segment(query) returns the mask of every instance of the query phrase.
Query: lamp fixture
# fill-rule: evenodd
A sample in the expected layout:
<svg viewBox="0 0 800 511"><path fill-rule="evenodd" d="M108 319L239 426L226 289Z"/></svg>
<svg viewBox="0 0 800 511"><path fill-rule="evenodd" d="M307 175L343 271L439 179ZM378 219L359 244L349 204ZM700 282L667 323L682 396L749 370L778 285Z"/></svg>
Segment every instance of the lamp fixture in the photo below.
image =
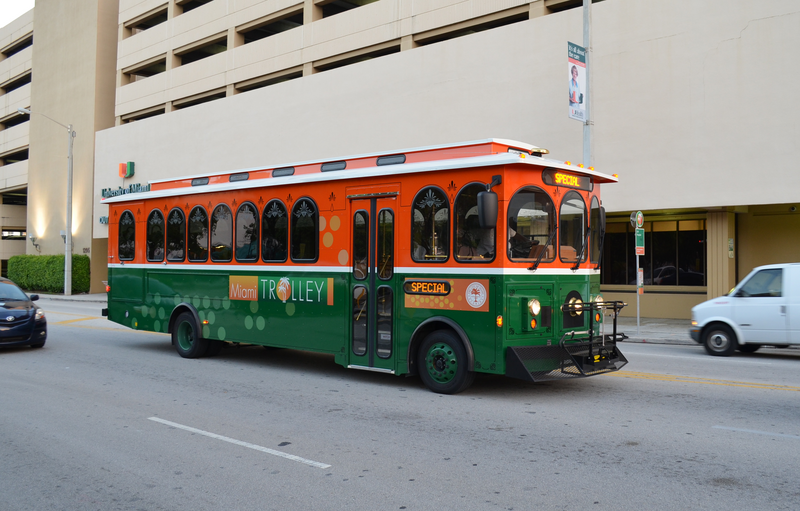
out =
<svg viewBox="0 0 800 511"><path fill-rule="evenodd" d="M37 249L35 250L40 251L40 245L36 243L37 237L33 235L29 235L29 240L30 238L32 245Z"/></svg>

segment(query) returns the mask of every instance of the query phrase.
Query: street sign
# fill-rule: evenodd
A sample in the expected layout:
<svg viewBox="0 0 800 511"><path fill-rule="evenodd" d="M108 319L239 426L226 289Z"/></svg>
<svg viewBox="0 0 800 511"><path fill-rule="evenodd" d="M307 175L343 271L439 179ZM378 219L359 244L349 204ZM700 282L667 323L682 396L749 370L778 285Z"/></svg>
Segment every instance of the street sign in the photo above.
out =
<svg viewBox="0 0 800 511"><path fill-rule="evenodd" d="M644 217L642 212L638 211L636 214L636 227L641 228L643 227L644 223Z"/></svg>
<svg viewBox="0 0 800 511"><path fill-rule="evenodd" d="M635 254L638 256L645 256L645 229L637 227L635 230Z"/></svg>

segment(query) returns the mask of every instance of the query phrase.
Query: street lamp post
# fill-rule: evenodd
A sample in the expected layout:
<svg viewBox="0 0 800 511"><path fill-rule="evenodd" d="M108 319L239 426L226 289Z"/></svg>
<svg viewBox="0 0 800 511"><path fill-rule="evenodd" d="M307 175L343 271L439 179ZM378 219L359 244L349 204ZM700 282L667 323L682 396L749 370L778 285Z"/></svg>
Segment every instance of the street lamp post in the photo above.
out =
<svg viewBox="0 0 800 511"><path fill-rule="evenodd" d="M68 162L67 185L67 201L66 222L65 245L64 293L66 295L72 295L72 208L73 154L73 139L76 135L71 124L65 125L42 113L36 112L38 114L67 129L68 135ZM30 109L18 108L18 113L31 115L32 113Z"/></svg>

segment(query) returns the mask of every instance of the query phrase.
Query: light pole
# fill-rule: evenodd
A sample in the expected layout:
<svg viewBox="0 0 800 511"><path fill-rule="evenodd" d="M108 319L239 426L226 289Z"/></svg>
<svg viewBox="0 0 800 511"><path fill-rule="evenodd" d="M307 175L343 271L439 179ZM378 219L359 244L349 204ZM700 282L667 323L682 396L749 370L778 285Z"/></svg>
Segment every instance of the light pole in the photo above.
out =
<svg viewBox="0 0 800 511"><path fill-rule="evenodd" d="M36 112L38 114L67 129L68 135L68 162L67 185L67 201L66 222L65 245L64 295L71 295L72 279L72 198L73 154L73 139L76 135L71 124L65 125L42 113ZM30 109L18 108L18 113L31 115L32 113Z"/></svg>

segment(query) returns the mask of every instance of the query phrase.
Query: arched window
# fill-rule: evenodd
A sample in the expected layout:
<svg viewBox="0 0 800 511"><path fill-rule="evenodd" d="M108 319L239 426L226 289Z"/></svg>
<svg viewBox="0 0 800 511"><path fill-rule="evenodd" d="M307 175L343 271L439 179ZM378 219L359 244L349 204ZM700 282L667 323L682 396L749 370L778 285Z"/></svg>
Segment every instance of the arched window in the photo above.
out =
<svg viewBox="0 0 800 511"><path fill-rule="evenodd" d="M170 211L167 221L166 231L167 237L167 248L166 253L167 261L176 262L182 262L185 258L186 225L184 213L179 208L175 208Z"/></svg>
<svg viewBox="0 0 800 511"><path fill-rule="evenodd" d="M226 205L222 204L215 208L211 216L210 233L210 237L211 245L210 250L211 260L217 262L228 262L232 260L233 230L233 220L230 208Z"/></svg>
<svg viewBox="0 0 800 511"><path fill-rule="evenodd" d="M478 216L477 196L479 192L486 191L486 186L481 183L473 183L463 187L456 198L454 209L455 234L454 255L458 262L489 262L495 259L495 227L481 229Z"/></svg>
<svg viewBox="0 0 800 511"><path fill-rule="evenodd" d="M541 254L541 261L553 261L555 257L555 225L556 217L554 205L549 196L542 189L535 187L525 187L516 192L510 202L508 208L507 250L509 259L514 260L538 260Z"/></svg>
<svg viewBox="0 0 800 511"><path fill-rule="evenodd" d="M202 206L196 206L191 212L189 216L189 229L187 241L187 249L189 262L205 262L208 258L208 216L205 210Z"/></svg>
<svg viewBox="0 0 800 511"><path fill-rule="evenodd" d="M318 211L314 202L309 198L301 198L295 204L292 210L291 229L291 256L293 261L306 262L312 262L317 260L318 254L319 228L318 230Z"/></svg>
<svg viewBox="0 0 800 511"><path fill-rule="evenodd" d="M135 220L133 214L129 211L124 211L120 217L118 233L118 254L120 260L133 260L135 256Z"/></svg>
<svg viewBox="0 0 800 511"><path fill-rule="evenodd" d="M575 191L571 191L565 194L561 204L560 217L560 257L562 262L577 262L580 254L583 253L582 261L586 261L588 248L583 246L586 241L586 226L587 214L586 205L583 199L579 193Z"/></svg>
<svg viewBox="0 0 800 511"><path fill-rule="evenodd" d="M603 243L602 241L604 234L604 228L599 199L596 196L592 198L590 220L590 255L592 263L600 263L601 249Z"/></svg>
<svg viewBox="0 0 800 511"><path fill-rule="evenodd" d="M261 245L262 245L262 260L265 262L283 262L287 260L288 256L288 217L286 208L282 202L278 199L269 201L263 211L262 220Z"/></svg>
<svg viewBox="0 0 800 511"><path fill-rule="evenodd" d="M449 255L449 239L450 217L449 201L446 194L439 188L431 186L423 189L414 197L412 212L412 260L419 262L443 262L447 260Z"/></svg>
<svg viewBox="0 0 800 511"><path fill-rule="evenodd" d="M258 260L259 240L259 236L258 213L256 208L252 203L246 202L238 208L236 219L236 225L235 252L237 261L242 262L253 262Z"/></svg>
<svg viewBox="0 0 800 511"><path fill-rule="evenodd" d="M164 257L165 228L163 215L159 209L154 209L148 217L146 231L147 261L163 261Z"/></svg>

